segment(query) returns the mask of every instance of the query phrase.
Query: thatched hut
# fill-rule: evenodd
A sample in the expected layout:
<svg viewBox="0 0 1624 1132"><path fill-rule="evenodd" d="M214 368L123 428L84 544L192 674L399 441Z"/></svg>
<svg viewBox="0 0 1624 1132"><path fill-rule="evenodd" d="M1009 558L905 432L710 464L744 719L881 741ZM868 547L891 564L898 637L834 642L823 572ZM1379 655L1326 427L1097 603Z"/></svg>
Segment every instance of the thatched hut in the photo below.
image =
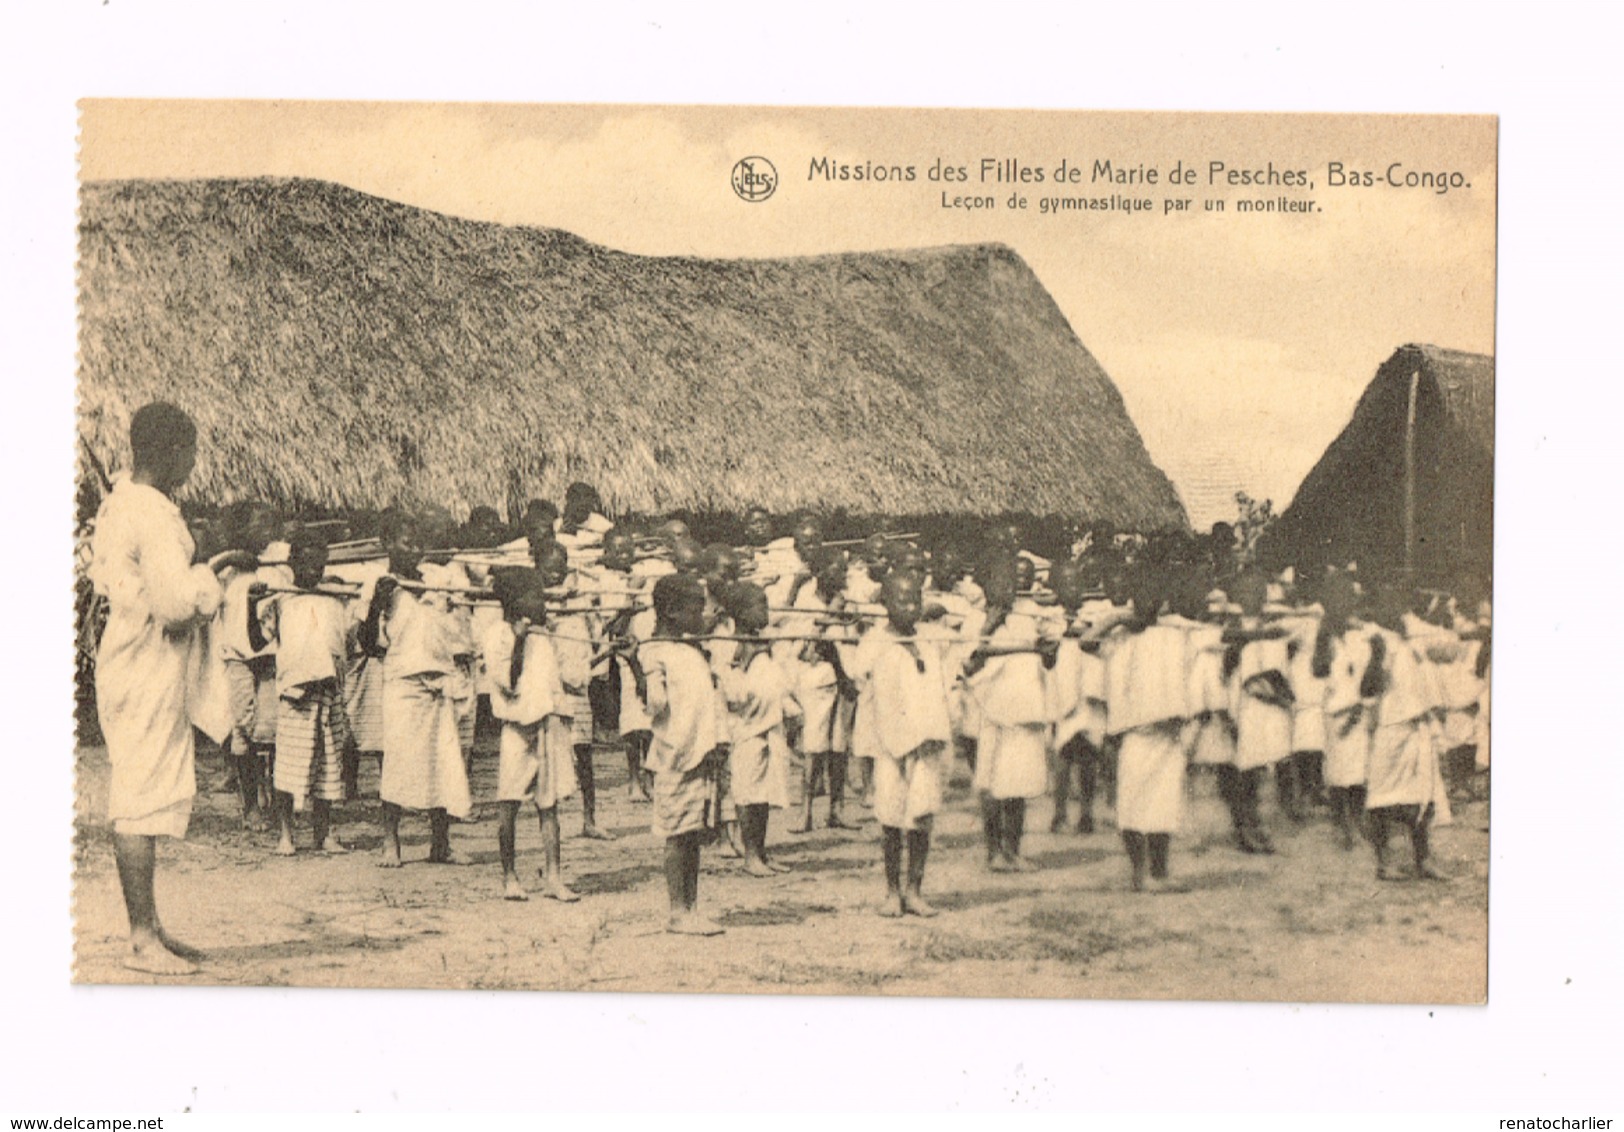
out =
<svg viewBox="0 0 1624 1132"><path fill-rule="evenodd" d="M1117 391L1030 269L1008 248L994 245L767 260L714 260L624 255L560 231L459 220L309 179L88 183L81 196L81 425L90 448L109 469L121 465L129 413L154 396L176 400L199 418L202 446L190 493L209 503L264 496L295 506L372 507L433 501L458 511L560 493L575 478L594 481L613 511L732 510L757 501L779 511L805 506L874 513L1034 511L1110 520L1126 530L1185 526L1185 514L1168 479L1151 461Z"/></svg>
<svg viewBox="0 0 1624 1132"><path fill-rule="evenodd" d="M1264 553L1271 560L1307 566L1354 561L1380 569L1409 568L1420 578L1447 581L1469 574L1487 578L1491 569L1493 532L1494 358L1424 345L1405 345L1383 364L1360 400L1349 423L1305 479L1290 506L1269 533Z"/></svg>

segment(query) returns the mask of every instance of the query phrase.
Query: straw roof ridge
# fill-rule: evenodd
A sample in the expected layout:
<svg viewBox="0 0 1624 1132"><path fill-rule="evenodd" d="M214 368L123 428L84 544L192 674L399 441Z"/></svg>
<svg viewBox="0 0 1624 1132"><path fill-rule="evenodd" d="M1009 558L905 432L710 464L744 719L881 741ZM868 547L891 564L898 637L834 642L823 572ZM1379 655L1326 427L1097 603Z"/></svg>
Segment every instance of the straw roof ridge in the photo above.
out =
<svg viewBox="0 0 1624 1132"><path fill-rule="evenodd" d="M559 495L571 479L595 481L611 510L844 508L862 513L1038 511L1109 520L1126 529L1184 528L1187 519L1169 480L1151 461L1118 392L1029 267L1006 245L986 244L761 260L641 256L598 246L565 231L457 219L309 178L87 182L80 193L81 431L108 468L122 467L129 413L155 396L177 400L199 420L201 447L190 493L212 503L259 496L298 506L371 507L436 502L464 515L472 506Z"/></svg>
<svg viewBox="0 0 1624 1132"><path fill-rule="evenodd" d="M1426 344L1406 344L1383 363L1360 398L1349 421L1303 481L1291 503L1269 534L1270 552L1279 559L1305 563L1364 559L1391 566L1402 559L1405 461L1404 451L1412 376L1417 377L1415 443L1416 566L1435 575L1487 569L1492 555L1495 358Z"/></svg>

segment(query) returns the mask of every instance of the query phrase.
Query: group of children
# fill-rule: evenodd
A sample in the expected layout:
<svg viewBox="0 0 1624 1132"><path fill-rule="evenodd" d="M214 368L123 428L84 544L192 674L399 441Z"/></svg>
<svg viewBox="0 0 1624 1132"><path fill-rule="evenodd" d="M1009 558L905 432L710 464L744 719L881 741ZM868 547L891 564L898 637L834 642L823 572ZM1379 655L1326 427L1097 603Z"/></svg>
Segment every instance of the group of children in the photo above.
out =
<svg viewBox="0 0 1624 1132"><path fill-rule="evenodd" d="M1211 768L1242 852L1272 853L1259 801L1272 771L1282 812L1299 821L1313 803L1329 804L1342 845L1369 838L1381 878L1442 877L1430 858L1429 829L1449 816L1446 769L1460 786L1487 759L1488 603L1462 611L1451 598L1337 571L1305 579L1240 570L1200 539L1130 551L1098 544L1051 564L1021 549L1019 530L997 527L970 554L877 535L852 547L825 544L819 522L804 516L783 539L759 508L745 517L745 545L701 547L675 519L640 537L612 526L590 486L573 484L561 509L533 503L518 538L503 544L495 522L465 524L458 548L449 514L389 515L380 559L332 566L319 527L296 528L280 543L269 509L243 505L235 518L241 551L212 560L225 591L217 637L232 696L231 756L249 825L259 826L264 762L281 853L294 853L294 814L309 808L316 849L341 853L330 808L353 792L356 752L382 754L383 866L401 865L400 822L407 811L428 814L431 862L456 863L450 826L473 812L469 768L480 721L500 728L496 799L503 896L528 899L516 862L516 822L526 802L540 815L543 895L574 902L562 865L560 803L580 794L584 836L599 838L592 754L596 735L613 732L626 750L630 796L650 803L652 831L664 841L671 932L709 936L722 930L697 910L700 850L714 840L756 877L787 870L767 854L769 813L799 803L796 833L813 828L815 798L828 796L827 826L852 829L848 790L878 819L886 885L881 915L936 916L923 891L932 830L956 758L971 764L990 871L1023 871L1028 803L1053 791L1052 831L1067 827L1075 798L1078 832L1091 833L1101 787L1110 787L1134 891L1171 888L1170 849L1187 805L1191 767ZM1397 831L1408 834L1411 868L1389 853Z"/></svg>

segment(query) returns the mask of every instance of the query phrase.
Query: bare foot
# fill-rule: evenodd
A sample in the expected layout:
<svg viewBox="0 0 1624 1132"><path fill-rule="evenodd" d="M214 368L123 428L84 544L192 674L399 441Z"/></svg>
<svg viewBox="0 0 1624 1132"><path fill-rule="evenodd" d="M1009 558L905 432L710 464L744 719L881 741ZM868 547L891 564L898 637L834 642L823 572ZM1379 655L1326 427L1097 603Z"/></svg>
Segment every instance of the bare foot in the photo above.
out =
<svg viewBox="0 0 1624 1132"><path fill-rule="evenodd" d="M781 874L792 872L792 867L773 859L768 859L766 862L768 866L774 873Z"/></svg>
<svg viewBox="0 0 1624 1132"><path fill-rule="evenodd" d="M585 839L603 841L616 841L615 835L592 824L583 826L580 836Z"/></svg>
<svg viewBox="0 0 1624 1132"><path fill-rule="evenodd" d="M765 878L777 875L765 860L751 859L746 861L744 871L748 876Z"/></svg>
<svg viewBox="0 0 1624 1132"><path fill-rule="evenodd" d="M718 854L721 858L730 860L743 859L743 854L739 848L731 843L724 840L721 844L718 850Z"/></svg>
<svg viewBox="0 0 1624 1132"><path fill-rule="evenodd" d="M386 841L381 857L376 863L378 868L393 869L401 868L403 864L398 844L391 845Z"/></svg>
<svg viewBox="0 0 1624 1132"><path fill-rule="evenodd" d="M457 866L465 866L471 863L467 856L453 849L448 848L442 851L432 852L427 858L427 863Z"/></svg>
<svg viewBox="0 0 1624 1132"><path fill-rule="evenodd" d="M503 881L503 900L521 902L528 901L529 897L522 886L516 875L506 875Z"/></svg>
<svg viewBox="0 0 1624 1132"><path fill-rule="evenodd" d="M280 838L274 852L277 856L291 857L296 855L296 849L291 839L285 836Z"/></svg>
<svg viewBox="0 0 1624 1132"><path fill-rule="evenodd" d="M261 811L255 810L243 816L243 829L252 833L263 833L269 828L269 823Z"/></svg>
<svg viewBox="0 0 1624 1132"><path fill-rule="evenodd" d="M925 900L919 893L906 893L902 899L903 907L906 913L923 918L931 918L938 915L939 911Z"/></svg>
<svg viewBox="0 0 1624 1132"><path fill-rule="evenodd" d="M693 912L689 912L672 917L667 926L667 932L674 934L705 936L722 935L725 929L720 925Z"/></svg>
<svg viewBox="0 0 1624 1132"><path fill-rule="evenodd" d="M812 832L813 826L811 819L809 817L801 823L791 828L790 832L796 834L804 834Z"/></svg>
<svg viewBox="0 0 1624 1132"><path fill-rule="evenodd" d="M886 918L901 918L904 913L904 905L901 893L891 892L885 898L877 911L880 916Z"/></svg>
<svg viewBox="0 0 1624 1132"><path fill-rule="evenodd" d="M344 846L335 835L329 835L326 840L317 847L318 852L330 855L344 854L349 852L348 847Z"/></svg>
<svg viewBox="0 0 1624 1132"><path fill-rule="evenodd" d="M544 885L542 894L548 898L563 903L573 903L580 901L580 896L560 879L547 880L544 876Z"/></svg>
<svg viewBox="0 0 1624 1132"><path fill-rule="evenodd" d="M1007 857L1008 871L1019 873L1037 872L1038 866L1029 859L1022 856Z"/></svg>
<svg viewBox="0 0 1624 1132"><path fill-rule="evenodd" d="M197 973L198 967L193 963L168 950L158 938L139 946L132 943L131 953L126 957L123 964L126 969L155 975L184 976Z"/></svg>
<svg viewBox="0 0 1624 1132"><path fill-rule="evenodd" d="M169 935L161 926L158 931L158 938L164 949L184 960L195 963L205 958L204 952L198 949L185 944Z"/></svg>
<svg viewBox="0 0 1624 1132"><path fill-rule="evenodd" d="M1008 873L1014 871L1011 864L1007 858L1000 855L989 858L987 862L987 871L995 873Z"/></svg>
<svg viewBox="0 0 1624 1132"><path fill-rule="evenodd" d="M1416 873L1417 879L1447 882L1451 879L1449 875L1440 870L1430 861L1417 866Z"/></svg>
<svg viewBox="0 0 1624 1132"><path fill-rule="evenodd" d="M845 821L841 815L831 815L827 820L826 827L830 829L841 830L859 830L861 826Z"/></svg>

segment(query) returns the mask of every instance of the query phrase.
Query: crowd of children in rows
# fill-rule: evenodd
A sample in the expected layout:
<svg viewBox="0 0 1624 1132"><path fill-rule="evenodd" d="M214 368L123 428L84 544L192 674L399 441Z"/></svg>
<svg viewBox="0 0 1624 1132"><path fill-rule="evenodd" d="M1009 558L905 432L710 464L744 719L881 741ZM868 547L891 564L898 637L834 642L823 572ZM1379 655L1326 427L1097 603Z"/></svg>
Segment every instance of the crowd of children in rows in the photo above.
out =
<svg viewBox="0 0 1624 1132"><path fill-rule="evenodd" d="M534 502L513 541L483 513L458 530L444 512L386 515L379 558L332 565L321 528L292 526L281 544L268 506L233 509L235 552L211 559L224 587L218 636L233 698L232 756L250 824L268 752L280 853L294 853L294 811L310 808L316 847L340 852L330 808L353 791L356 753L382 753L383 866L399 867L402 813L428 814L431 862L454 862L450 825L473 811L468 766L485 709L500 730L496 800L504 896L525 900L515 854L517 816L528 802L540 813L544 895L573 902L561 865L560 801L581 794L585 836L597 838L594 738L611 732L626 750L629 792L651 803L653 832L664 840L672 932L710 934L721 929L696 911L700 848L714 837L755 876L784 870L766 851L769 812L799 805L797 832L812 828L814 798L827 793L829 826L852 829L847 782L878 819L887 887L882 914L936 915L922 890L933 819L956 757L972 765L990 870L1023 870L1027 802L1054 792L1053 830L1065 827L1075 797L1079 832L1092 832L1096 794L1109 782L1135 891L1170 887L1169 848L1187 806L1190 766L1211 766L1242 852L1271 853L1259 799L1272 770L1283 812L1299 820L1312 801L1328 801L1344 846L1368 836L1382 879L1441 877L1429 857L1429 830L1450 812L1445 770L1459 785L1487 763L1488 608L1387 580L1364 585L1352 570L1272 577L1235 565L1227 534L1094 543L1053 564L1022 550L1017 528L980 531L972 552L878 535L851 547L825 545L817 519L802 516L784 538L761 509L745 517L746 545L700 547L677 520L638 536L610 524L590 486L574 484L560 510ZM1390 854L1392 834L1408 833L1410 866Z"/></svg>

